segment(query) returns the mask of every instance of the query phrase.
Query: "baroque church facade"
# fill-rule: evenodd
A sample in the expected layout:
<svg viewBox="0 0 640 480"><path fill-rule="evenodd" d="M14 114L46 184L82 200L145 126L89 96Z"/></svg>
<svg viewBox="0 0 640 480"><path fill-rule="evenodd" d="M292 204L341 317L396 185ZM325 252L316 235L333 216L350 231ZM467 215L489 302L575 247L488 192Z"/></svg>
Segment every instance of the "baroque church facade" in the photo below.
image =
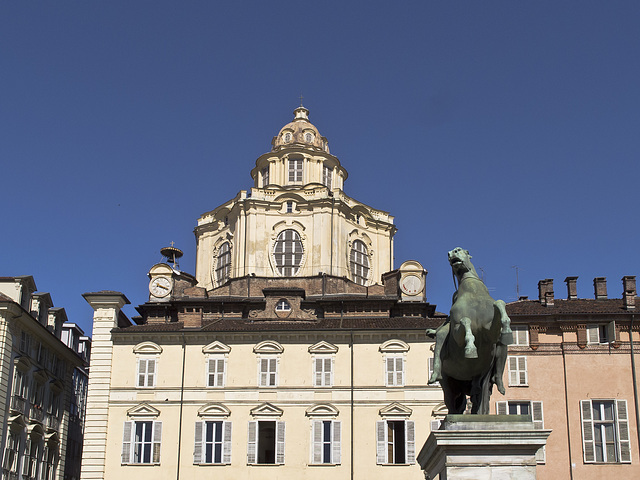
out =
<svg viewBox="0 0 640 480"><path fill-rule="evenodd" d="M92 361L88 392L86 430L82 467L82 479L159 479L216 475L225 478L373 478L395 474L418 480L424 477L415 460L417 450L428 435L432 420L443 413L440 387L427 385L431 342L424 329L437 327L444 319L426 299L426 269L411 259L393 269L393 240L396 229L391 215L345 195L346 169L329 150L328 141L309 120L309 111L301 106L294 111L294 119L274 136L271 150L257 158L251 173L255 186L198 218L195 230L197 245L195 276L179 269L177 259L183 253L171 246L162 250L167 260L150 268L149 300L137 308L141 316L128 319L120 309L129 301L121 292L105 291L84 294L94 310Z"/></svg>

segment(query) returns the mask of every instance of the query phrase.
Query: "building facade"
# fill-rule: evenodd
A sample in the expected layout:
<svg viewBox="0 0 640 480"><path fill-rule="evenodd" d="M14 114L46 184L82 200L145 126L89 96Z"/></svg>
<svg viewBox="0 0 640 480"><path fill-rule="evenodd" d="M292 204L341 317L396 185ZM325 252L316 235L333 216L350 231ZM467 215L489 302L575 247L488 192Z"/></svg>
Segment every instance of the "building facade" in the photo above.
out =
<svg viewBox="0 0 640 480"><path fill-rule="evenodd" d="M67 448L72 429L70 421L70 404L73 393L73 373L75 369L82 368L87 364L80 355L62 342L61 338L65 331L66 314L63 308L55 308L48 293L38 293L32 276L0 277L0 422L2 429L0 448L3 453L2 462L2 479L47 480L72 478L66 475L67 470L80 470L80 455L70 455ZM75 432L77 442L82 443L82 432Z"/></svg>
<svg viewBox="0 0 640 480"><path fill-rule="evenodd" d="M639 353L640 333L636 320L637 296L635 277L627 276L622 279L622 298L608 298L606 280L602 277L594 278L594 298L578 298L577 277L566 277L567 298L555 298L553 279L539 281L539 296L537 300L522 299L507 305L516 344L510 346L505 383L508 387L505 397L494 396L493 413L531 414L537 426L552 430L546 448L538 453L538 479L589 479L640 478L640 458L638 428L638 375L634 365Z"/></svg>
<svg viewBox="0 0 640 480"><path fill-rule="evenodd" d="M227 478L368 478L395 475L418 480L424 476L415 462L416 450L428 435L433 412L442 406L440 387L427 385L431 342L424 329L438 326L444 319L426 299L425 268L413 260L393 268L393 216L348 197L343 191L347 171L329 150L327 141L310 122L306 108L295 109L293 121L283 127L273 140L271 151L259 157L251 173L255 187L201 216L195 229L197 248L195 276L177 269L176 257L182 254L175 248L162 249L168 259L149 270L149 301L137 307L141 316L128 320L120 310L128 301L122 293L107 291L84 294L95 311L85 439L82 479L168 479L215 475Z"/></svg>

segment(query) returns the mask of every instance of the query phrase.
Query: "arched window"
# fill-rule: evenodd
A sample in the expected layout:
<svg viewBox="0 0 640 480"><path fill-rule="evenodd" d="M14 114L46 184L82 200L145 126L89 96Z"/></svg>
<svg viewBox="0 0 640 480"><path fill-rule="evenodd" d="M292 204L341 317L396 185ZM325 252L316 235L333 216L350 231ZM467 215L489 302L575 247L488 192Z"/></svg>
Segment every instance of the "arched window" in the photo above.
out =
<svg viewBox="0 0 640 480"><path fill-rule="evenodd" d="M350 255L350 264L353 281L364 286L368 278L370 269L367 248L365 244L360 240L355 240L353 243Z"/></svg>
<svg viewBox="0 0 640 480"><path fill-rule="evenodd" d="M306 134L305 132L305 142L310 143L312 143L314 138L313 134L311 132L307 132Z"/></svg>
<svg viewBox="0 0 640 480"><path fill-rule="evenodd" d="M216 280L219 285L223 284L229 279L230 273L231 258L230 247L229 242L224 242L221 246L218 253L216 267Z"/></svg>
<svg viewBox="0 0 640 480"><path fill-rule="evenodd" d="M291 276L297 274L302 260L303 252L303 246L299 234L294 230L288 229L281 232L276 239L274 250L274 254L276 267L281 276Z"/></svg>

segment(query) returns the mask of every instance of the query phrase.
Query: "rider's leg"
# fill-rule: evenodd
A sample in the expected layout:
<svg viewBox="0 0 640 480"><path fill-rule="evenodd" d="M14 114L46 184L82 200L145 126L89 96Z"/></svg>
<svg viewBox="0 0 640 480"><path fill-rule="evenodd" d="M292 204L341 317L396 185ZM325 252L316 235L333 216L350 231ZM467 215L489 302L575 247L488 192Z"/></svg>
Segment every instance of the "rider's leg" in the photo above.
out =
<svg viewBox="0 0 640 480"><path fill-rule="evenodd" d="M442 379L441 364L441 352L442 346L449 332L450 324L447 322L439 327L435 332L436 340L434 348L434 354L433 371L428 381L428 385L429 384L435 383Z"/></svg>
<svg viewBox="0 0 640 480"><path fill-rule="evenodd" d="M505 345L509 345L513 343L513 335L512 331L510 327L510 319L506 312L506 307L505 302L501 300L494 301L494 308L498 310L500 316L500 320L502 325L501 333L500 342Z"/></svg>
<svg viewBox="0 0 640 480"><path fill-rule="evenodd" d="M501 394L505 395L505 389L503 381L504 371L506 365L507 357L508 346L498 342L496 345L496 357L493 376L492 380Z"/></svg>
<svg viewBox="0 0 640 480"><path fill-rule="evenodd" d="M478 358L477 350L475 344L475 338L472 332L471 327L471 321L469 317L464 317L460 320L460 324L464 326L465 332L465 358Z"/></svg>

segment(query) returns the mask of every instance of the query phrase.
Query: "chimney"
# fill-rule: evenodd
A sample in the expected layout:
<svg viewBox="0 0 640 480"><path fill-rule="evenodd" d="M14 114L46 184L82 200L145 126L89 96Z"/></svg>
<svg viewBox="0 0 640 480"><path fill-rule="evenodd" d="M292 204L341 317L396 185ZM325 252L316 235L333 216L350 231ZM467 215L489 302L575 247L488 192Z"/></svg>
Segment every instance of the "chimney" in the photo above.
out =
<svg viewBox="0 0 640 480"><path fill-rule="evenodd" d="M625 276L622 278L623 286L623 302L625 310L631 310L635 309L635 299L637 294L636 287L636 276Z"/></svg>
<svg viewBox="0 0 640 480"><path fill-rule="evenodd" d="M542 305L549 306L553 306L554 302L553 279L545 279L538 282L539 294L539 300Z"/></svg>
<svg viewBox="0 0 640 480"><path fill-rule="evenodd" d="M567 299L570 300L574 300L578 298L577 293L577 281L578 277L576 276L569 276L565 278L565 282L567 286Z"/></svg>
<svg viewBox="0 0 640 480"><path fill-rule="evenodd" d="M594 277L594 292L596 300L603 299L607 299L606 277Z"/></svg>

